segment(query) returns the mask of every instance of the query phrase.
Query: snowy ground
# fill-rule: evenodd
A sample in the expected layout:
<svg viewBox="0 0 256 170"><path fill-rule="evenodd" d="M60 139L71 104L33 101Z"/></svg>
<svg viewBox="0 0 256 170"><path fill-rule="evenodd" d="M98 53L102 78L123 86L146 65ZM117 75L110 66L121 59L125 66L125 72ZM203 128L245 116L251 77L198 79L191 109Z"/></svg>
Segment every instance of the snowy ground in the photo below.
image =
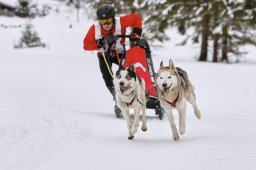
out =
<svg viewBox="0 0 256 170"><path fill-rule="evenodd" d="M187 121L187 130L178 143L172 140L170 128L166 117L161 121L155 116L153 111L148 110L148 132L138 131L133 141L127 140L127 131L124 119L116 119L113 112L113 103L110 95L104 86L101 78L95 53L82 51L82 41L90 23L86 18L79 18L84 22L77 23L75 13L71 13L69 17L63 17L57 14L35 20L36 29L44 42L48 44L48 48L20 49L13 50L13 42L17 41L21 33L22 27L11 27L7 29L0 27L0 157L0 170L7 170L103 170L119 169L117 170L140 169L154 170L159 169L165 170L169 169L212 170L220 169L225 170L255 169L256 153L256 130L255 126L256 118L255 91L256 83L255 76L256 68L254 63L248 63L227 65L195 62L194 57L198 49L187 47L176 47L171 43L167 43L165 49L154 49L154 60L156 70L161 60L167 64L170 56L172 57L176 65L186 70L195 86L199 105L202 115L202 120L197 120L193 114L191 105L188 106ZM10 26L24 24L24 20L0 17L1 23ZM177 121L177 115L175 111L175 118ZM72 29L69 28L72 23Z"/></svg>

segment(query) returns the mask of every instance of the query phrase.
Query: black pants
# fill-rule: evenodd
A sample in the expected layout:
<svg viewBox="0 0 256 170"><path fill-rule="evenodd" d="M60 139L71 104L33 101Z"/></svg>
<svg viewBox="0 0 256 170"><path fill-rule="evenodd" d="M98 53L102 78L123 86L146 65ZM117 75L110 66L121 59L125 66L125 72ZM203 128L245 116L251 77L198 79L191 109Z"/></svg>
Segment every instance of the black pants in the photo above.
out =
<svg viewBox="0 0 256 170"><path fill-rule="evenodd" d="M104 80L106 86L112 95L114 100L115 100L115 94L113 80L112 74L113 76L112 65L113 63L118 65L119 64L118 61L117 57L113 57L105 56L106 58L106 60L108 64L111 71L111 75L108 69L107 65L104 59L104 58L101 53L98 53L99 64L101 73Z"/></svg>

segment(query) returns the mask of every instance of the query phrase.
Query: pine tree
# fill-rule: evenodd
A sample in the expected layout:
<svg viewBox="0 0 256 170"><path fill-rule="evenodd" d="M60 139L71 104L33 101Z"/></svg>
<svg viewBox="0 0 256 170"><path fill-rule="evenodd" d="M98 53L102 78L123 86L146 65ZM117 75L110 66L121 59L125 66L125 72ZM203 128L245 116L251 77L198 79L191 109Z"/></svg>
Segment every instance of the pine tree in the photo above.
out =
<svg viewBox="0 0 256 170"><path fill-rule="evenodd" d="M210 16L209 11L208 13L209 7L207 3L203 8L202 19L200 22L201 22L201 26L202 30L201 37L202 38L201 43L201 50L199 58L199 61L207 61L208 49L208 42L210 31L210 23L209 23L211 19Z"/></svg>
<svg viewBox="0 0 256 170"><path fill-rule="evenodd" d="M223 10L221 14L222 35L222 52L221 61L224 62L229 62L229 54L232 54L238 57L240 57L244 52L240 50L242 45L248 44L252 44L256 45L256 41L255 37L256 33L254 29L252 28L255 28L255 23L253 18L253 14L255 11L256 6L253 4L254 0L252 1L241 1L229 0L231 1L226 0L222 0L223 3L225 8Z"/></svg>
<svg viewBox="0 0 256 170"><path fill-rule="evenodd" d="M169 27L176 27L179 33L185 36L184 41L180 43L185 46L187 40L191 39L193 43L201 43L199 61L208 61L209 44L212 42L211 48L213 48L212 59L213 62L223 61L224 62L229 62L229 55L232 54L238 56L242 55L244 53L240 50L241 45L248 44L256 44L255 32L256 22L256 0L217 0L213 1L207 0L167 0L163 1L149 0L122 1L115 0L111 1L115 6L117 15L131 12L135 12L141 14L144 22L143 27L143 37L150 41L154 41L157 40L162 42L171 38L167 36L166 31ZM192 35L187 35L186 31L191 28L195 31ZM102 3L107 2L103 0Z"/></svg>
<svg viewBox="0 0 256 170"><path fill-rule="evenodd" d="M16 11L16 15L22 17L28 17L30 15L29 6L30 0L19 0L19 6L17 10Z"/></svg>
<svg viewBox="0 0 256 170"><path fill-rule="evenodd" d="M220 1L215 1L213 4L213 26L215 30L215 32L214 30L212 34L213 40L213 57L212 61L214 62L218 62L218 58L219 46L220 33L219 32L217 29L219 25L220 22L219 13L221 6Z"/></svg>
<svg viewBox="0 0 256 170"><path fill-rule="evenodd" d="M26 24L26 25L18 44L14 45L15 48L19 48L32 47L37 47L42 46L40 47L45 47L45 44L41 42L41 40L36 31L33 31L32 28L33 27L32 24Z"/></svg>

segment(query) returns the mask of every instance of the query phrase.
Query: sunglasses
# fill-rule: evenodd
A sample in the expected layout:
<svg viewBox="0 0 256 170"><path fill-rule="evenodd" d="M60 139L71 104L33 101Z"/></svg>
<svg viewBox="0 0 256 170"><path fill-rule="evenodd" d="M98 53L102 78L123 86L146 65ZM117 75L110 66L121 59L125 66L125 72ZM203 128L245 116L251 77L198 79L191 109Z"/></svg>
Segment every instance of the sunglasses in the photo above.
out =
<svg viewBox="0 0 256 170"><path fill-rule="evenodd" d="M108 18L106 19L100 19L98 20L101 25L111 25L109 24L113 23L113 19L112 18Z"/></svg>

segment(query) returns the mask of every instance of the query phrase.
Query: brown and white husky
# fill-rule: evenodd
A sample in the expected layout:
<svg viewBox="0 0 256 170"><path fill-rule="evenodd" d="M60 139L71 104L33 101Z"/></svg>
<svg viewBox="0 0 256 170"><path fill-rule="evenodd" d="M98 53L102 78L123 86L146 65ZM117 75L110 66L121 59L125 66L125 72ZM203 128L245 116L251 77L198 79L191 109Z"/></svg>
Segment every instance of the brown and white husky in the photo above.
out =
<svg viewBox="0 0 256 170"><path fill-rule="evenodd" d="M187 101L192 105L194 110L195 116L199 119L201 118L201 114L197 105L196 101L196 97L194 87L191 83L186 72L182 69L174 66L174 64L170 58L169 62L169 66L165 67L163 66L163 62L161 62L159 71L157 72L156 81L157 87L157 91L162 108L164 109L168 119L171 127L174 141L179 140L179 134L177 131L172 112L172 109L177 109L179 116L179 131L181 136L185 133L186 119L186 107Z"/></svg>

